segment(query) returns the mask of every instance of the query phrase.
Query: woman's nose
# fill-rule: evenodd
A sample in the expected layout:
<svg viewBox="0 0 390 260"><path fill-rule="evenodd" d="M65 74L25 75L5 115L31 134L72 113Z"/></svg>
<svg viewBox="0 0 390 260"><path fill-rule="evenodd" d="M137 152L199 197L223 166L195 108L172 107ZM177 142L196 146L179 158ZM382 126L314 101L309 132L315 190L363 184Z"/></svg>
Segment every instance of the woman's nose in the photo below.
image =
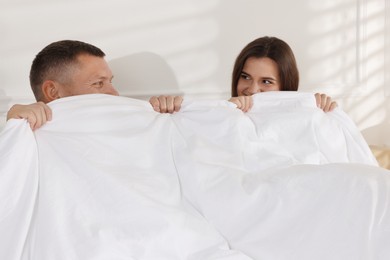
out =
<svg viewBox="0 0 390 260"><path fill-rule="evenodd" d="M260 85L256 82L252 82L252 83L248 89L248 91L250 94L251 95L255 94L259 92L261 92L261 86L258 86Z"/></svg>

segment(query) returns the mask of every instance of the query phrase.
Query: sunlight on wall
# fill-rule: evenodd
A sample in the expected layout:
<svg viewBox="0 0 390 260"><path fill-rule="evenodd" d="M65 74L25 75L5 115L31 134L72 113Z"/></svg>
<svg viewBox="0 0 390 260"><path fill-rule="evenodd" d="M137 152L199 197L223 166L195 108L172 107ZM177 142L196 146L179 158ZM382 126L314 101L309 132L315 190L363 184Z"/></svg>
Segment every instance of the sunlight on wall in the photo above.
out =
<svg viewBox="0 0 390 260"><path fill-rule="evenodd" d="M106 46L109 51L109 56L113 58L121 56L126 52L131 53L145 49L157 53L166 59L167 63L174 69L180 88L187 94L194 92L198 92L201 88L205 92L210 92L215 91L215 83L213 88L208 88L211 82L219 63L218 57L216 56L214 43L218 34L218 26L215 21L209 18L200 20L195 17L189 16L185 18L181 18L179 23L177 20L156 24L149 28L144 26L142 28L129 31L127 34L119 34L102 41L100 45Z"/></svg>
<svg viewBox="0 0 390 260"><path fill-rule="evenodd" d="M361 34L362 30L357 9L356 1L350 0L341 3L337 1L331 1L317 2L318 6L314 6L315 1L311 1L312 7L317 13L313 17L309 24L309 33L315 36L309 47L308 53L312 66L307 70L308 74L306 80L310 82L314 85L320 85L321 89L328 88L333 93L339 95L345 93L346 87L349 88L349 92L356 92L360 79L361 62L363 48L361 42Z"/></svg>
<svg viewBox="0 0 390 260"><path fill-rule="evenodd" d="M313 11L312 21L308 24L308 29L314 40L310 43L308 51L311 67L306 69L308 73L304 79L306 85L316 86L314 90L324 92L338 98L343 107L354 119L355 123L362 128L383 121L386 116L385 101L383 93L384 83L383 59L384 49L384 1L355 0L337 1L313 1L309 4Z"/></svg>
<svg viewBox="0 0 390 260"><path fill-rule="evenodd" d="M355 4L350 6L331 6L324 10L320 11L320 15L315 18L309 25L309 30L313 35L317 35L316 39L311 45L308 50L309 54L312 58L312 64L316 64L308 72L309 81L316 82L321 82L321 85L336 82L355 83L357 72L353 67L356 62L357 55L356 44L356 31L354 27L356 18ZM340 69L345 72L340 74Z"/></svg>
<svg viewBox="0 0 390 260"><path fill-rule="evenodd" d="M0 101L9 102L8 97L13 98L12 103L34 101L28 82L28 75L31 62L36 53L49 43L61 39L77 39L94 44L106 52L108 60L144 51L153 52L164 58L175 72L180 90L190 96L220 98L229 96L231 72L235 58L244 45L255 38L266 35L272 35L288 41L296 55L301 75L300 90L321 92L332 96L362 129L389 119L390 75L384 71L385 60L383 54L387 52L386 71L390 71L390 38L389 20L385 29L385 13L390 20L389 0L299 0L288 2L282 0L266 1L244 0L240 1L232 0L114 0L110 1L100 0L7 0L0 10L0 33L2 37L0 44L0 87ZM150 78L158 76L150 70ZM387 31L387 46L385 42L384 31Z"/></svg>
<svg viewBox="0 0 390 260"><path fill-rule="evenodd" d="M114 0L109 2L101 0L65 1L36 1L32 3L26 0L11 2L0 10L0 20L2 39L0 46L2 58L0 62L0 74L14 76L16 70L24 77L12 78L3 77L1 84L14 87L9 87L5 90L9 96L22 96L26 93L30 93L28 78L28 73L31 62L36 53L50 42L62 39L76 39L89 42L101 48L107 55L107 59L111 59L137 52L147 51L154 52L164 57L177 73L178 81L184 92L200 91L215 91L215 72L219 62L216 52L216 46L215 41L219 33L219 29L213 13L219 4L221 0L167 0L163 1L155 0L142 1L128 0Z"/></svg>
<svg viewBox="0 0 390 260"><path fill-rule="evenodd" d="M390 98L390 4L388 0L385 5L385 27L386 25L385 31L386 35L385 40L385 90L385 95ZM390 111L390 104L388 104L388 107Z"/></svg>
<svg viewBox="0 0 390 260"><path fill-rule="evenodd" d="M364 124L368 125L372 124L372 121L383 122L386 116L386 111L384 108L384 102L386 101L383 94L384 82L384 73L383 69L384 63L384 40L383 36L384 28L384 10L383 6L368 2L366 9L366 15L363 20L364 24L364 43L365 52L364 59L360 62L364 63L364 69L365 69L362 80L365 84L365 96L358 105L363 107L366 109L359 109L360 117L357 121L358 124Z"/></svg>
<svg viewBox="0 0 390 260"><path fill-rule="evenodd" d="M154 22L152 24L150 19L145 19L145 23L140 24L136 27L121 29L122 33L110 38L111 46L115 46L115 49L111 49L111 56L123 55L124 51L133 52L144 48L163 56L175 72L181 91L187 94L200 92L207 93L211 93L215 91L216 85L213 79L219 63L214 44L219 33L219 28L212 14L220 1L175 1L175 8L165 2L156 2L153 10L159 11L147 12L146 15L152 17ZM106 46L108 41L103 41L101 45Z"/></svg>

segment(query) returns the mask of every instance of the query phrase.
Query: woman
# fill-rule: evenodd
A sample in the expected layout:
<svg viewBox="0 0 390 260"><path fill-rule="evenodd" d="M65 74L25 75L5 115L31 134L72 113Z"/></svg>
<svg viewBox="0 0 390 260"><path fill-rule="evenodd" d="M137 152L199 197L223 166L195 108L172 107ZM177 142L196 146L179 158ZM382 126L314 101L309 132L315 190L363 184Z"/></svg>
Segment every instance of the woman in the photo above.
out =
<svg viewBox="0 0 390 260"><path fill-rule="evenodd" d="M258 93L269 91L297 91L299 83L299 74L294 55L289 45L285 42L275 37L270 37L266 36L256 39L245 46L236 59L233 70L232 77L231 96L230 101L236 104L238 108L245 112L249 111L253 104L251 95ZM182 97L178 96L160 96L160 97L151 97L150 102L155 110L162 113L171 113L175 111L179 111L182 101ZM332 102L330 97L324 94L315 93L317 106L326 112L331 111L337 106L337 102Z"/></svg>

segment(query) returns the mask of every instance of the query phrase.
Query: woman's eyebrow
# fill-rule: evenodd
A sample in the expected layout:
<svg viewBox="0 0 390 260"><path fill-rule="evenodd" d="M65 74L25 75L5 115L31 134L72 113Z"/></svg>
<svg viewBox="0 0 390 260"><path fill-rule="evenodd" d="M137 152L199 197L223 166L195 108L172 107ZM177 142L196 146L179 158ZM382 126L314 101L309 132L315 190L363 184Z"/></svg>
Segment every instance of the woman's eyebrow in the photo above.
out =
<svg viewBox="0 0 390 260"><path fill-rule="evenodd" d="M265 80L276 81L276 78L270 77L262 77L262 80Z"/></svg>

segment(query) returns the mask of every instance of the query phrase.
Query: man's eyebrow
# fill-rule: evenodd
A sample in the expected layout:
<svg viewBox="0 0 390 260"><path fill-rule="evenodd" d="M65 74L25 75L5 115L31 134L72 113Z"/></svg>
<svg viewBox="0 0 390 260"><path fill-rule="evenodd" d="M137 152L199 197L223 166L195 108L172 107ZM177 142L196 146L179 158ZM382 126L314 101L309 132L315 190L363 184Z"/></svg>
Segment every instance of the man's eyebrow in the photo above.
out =
<svg viewBox="0 0 390 260"><path fill-rule="evenodd" d="M115 77L113 76L108 77L106 76L101 76L97 75L96 78L101 80L105 79L109 79L111 80Z"/></svg>

